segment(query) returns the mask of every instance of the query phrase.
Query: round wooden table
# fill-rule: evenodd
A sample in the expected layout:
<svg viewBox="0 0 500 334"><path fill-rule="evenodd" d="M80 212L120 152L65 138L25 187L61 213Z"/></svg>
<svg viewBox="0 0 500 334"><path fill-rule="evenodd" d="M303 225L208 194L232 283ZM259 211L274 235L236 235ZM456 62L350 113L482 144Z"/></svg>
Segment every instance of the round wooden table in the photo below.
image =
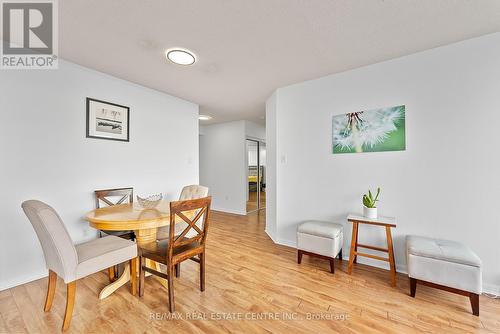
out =
<svg viewBox="0 0 500 334"><path fill-rule="evenodd" d="M115 205L94 210L86 214L85 218L89 223L89 225L97 229L105 231L119 231L134 230L137 244L141 247L146 246L148 243L156 241L157 231L158 227L166 226L170 224L170 201L162 201L154 208L150 209L144 208L137 203ZM116 281L111 283L100 292L99 297L101 299L105 298L130 280L130 273L129 266L127 263L123 273ZM160 270L158 263L152 263L147 266L152 266L155 270ZM162 285L167 286L166 281L160 278Z"/></svg>

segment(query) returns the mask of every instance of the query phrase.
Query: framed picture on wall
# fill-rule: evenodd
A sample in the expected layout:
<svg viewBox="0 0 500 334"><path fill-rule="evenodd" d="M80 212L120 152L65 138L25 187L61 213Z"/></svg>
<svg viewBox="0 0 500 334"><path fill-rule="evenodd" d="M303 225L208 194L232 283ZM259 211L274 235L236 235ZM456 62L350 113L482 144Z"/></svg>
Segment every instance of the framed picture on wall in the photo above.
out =
<svg viewBox="0 0 500 334"><path fill-rule="evenodd" d="M406 148L405 105L394 106L333 116L333 150L333 154L392 151L404 151Z"/></svg>
<svg viewBox="0 0 500 334"><path fill-rule="evenodd" d="M125 106L120 105L87 97L86 102L86 138L93 138L113 140L129 142L129 130L130 108Z"/></svg>

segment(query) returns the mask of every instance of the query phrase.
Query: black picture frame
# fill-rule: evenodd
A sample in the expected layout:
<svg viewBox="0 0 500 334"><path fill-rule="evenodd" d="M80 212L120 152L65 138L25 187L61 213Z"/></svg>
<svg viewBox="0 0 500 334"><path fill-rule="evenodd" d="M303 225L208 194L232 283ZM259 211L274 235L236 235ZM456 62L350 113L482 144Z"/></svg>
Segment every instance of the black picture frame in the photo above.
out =
<svg viewBox="0 0 500 334"><path fill-rule="evenodd" d="M86 99L86 138L100 139L117 141L128 142L130 141L130 107L106 101L88 97ZM102 103L108 105L112 107L117 107L122 108L126 110L126 123L127 134L126 138L113 138L108 136L104 136L94 135L90 133L90 123L91 119L90 110L90 106L92 102Z"/></svg>

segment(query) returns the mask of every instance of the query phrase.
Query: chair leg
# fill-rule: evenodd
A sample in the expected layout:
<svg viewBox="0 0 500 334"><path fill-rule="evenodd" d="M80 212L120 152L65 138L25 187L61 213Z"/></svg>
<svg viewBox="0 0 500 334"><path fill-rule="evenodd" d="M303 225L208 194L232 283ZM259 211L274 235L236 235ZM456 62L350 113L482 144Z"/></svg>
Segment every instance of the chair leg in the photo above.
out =
<svg viewBox="0 0 500 334"><path fill-rule="evenodd" d="M67 283L67 297L65 313L62 329L62 331L66 331L69 328L71 321L73 310L75 297L76 287L76 281L72 281L74 282Z"/></svg>
<svg viewBox="0 0 500 334"><path fill-rule="evenodd" d="M410 276L409 280L410 278L410 293L411 297L415 297L416 293L417 281L415 278L411 278Z"/></svg>
<svg viewBox="0 0 500 334"><path fill-rule="evenodd" d="M51 270L49 270L48 286L44 310L46 312L48 312L51 308L54 297L56 286L57 278L57 274Z"/></svg>
<svg viewBox="0 0 500 334"><path fill-rule="evenodd" d="M172 277L173 271L173 266L170 264L167 265L168 287L168 292L169 306L169 310L171 313L175 312L175 302L174 298L173 275Z"/></svg>
<svg viewBox="0 0 500 334"><path fill-rule="evenodd" d="M130 273L131 279L130 277L131 285L131 294L135 296L136 295L137 287L137 258L134 258L130 260Z"/></svg>
<svg viewBox="0 0 500 334"><path fill-rule="evenodd" d="M339 261L342 262L343 258L342 253L342 249L340 249L340 251L338 255Z"/></svg>
<svg viewBox="0 0 500 334"><path fill-rule="evenodd" d="M116 265L114 266L114 270L115 280L116 280L120 277L123 271L124 267L123 265Z"/></svg>
<svg viewBox="0 0 500 334"><path fill-rule="evenodd" d="M144 257L140 257L139 260L140 264L139 265L139 295L141 298L144 294L145 276L145 272L143 268L144 265L145 267L145 259Z"/></svg>
<svg viewBox="0 0 500 334"><path fill-rule="evenodd" d="M180 263L176 264L174 268L175 271L175 275L178 279L180 276Z"/></svg>
<svg viewBox="0 0 500 334"><path fill-rule="evenodd" d="M479 316L479 296L478 294L470 293L469 297L473 313L473 315L478 316Z"/></svg>
<svg viewBox="0 0 500 334"><path fill-rule="evenodd" d="M329 260L330 264L330 269L331 273L334 273L335 272L334 263L334 258L330 258Z"/></svg>
<svg viewBox="0 0 500 334"><path fill-rule="evenodd" d="M205 254L204 252L199 255L200 261L200 290L203 291L205 290Z"/></svg>
<svg viewBox="0 0 500 334"><path fill-rule="evenodd" d="M301 264L303 254L301 250L298 250L297 256L297 260L298 264Z"/></svg>
<svg viewBox="0 0 500 334"><path fill-rule="evenodd" d="M110 282L114 282L115 280L115 267L113 266L109 268L108 269L108 277Z"/></svg>

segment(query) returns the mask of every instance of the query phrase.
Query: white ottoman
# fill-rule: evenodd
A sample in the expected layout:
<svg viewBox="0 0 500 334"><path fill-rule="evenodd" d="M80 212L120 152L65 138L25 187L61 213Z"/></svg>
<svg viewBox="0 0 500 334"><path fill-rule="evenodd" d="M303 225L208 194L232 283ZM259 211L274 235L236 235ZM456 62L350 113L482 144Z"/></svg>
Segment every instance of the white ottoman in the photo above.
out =
<svg viewBox="0 0 500 334"><path fill-rule="evenodd" d="M342 261L343 230L343 226L340 224L330 222L318 221L307 221L300 224L297 229L298 262L300 265L303 254L328 259L330 262L331 273L334 273L334 260L339 254L339 260Z"/></svg>
<svg viewBox="0 0 500 334"><path fill-rule="evenodd" d="M426 285L469 297L474 315L479 315L479 296L482 292L482 280L481 261L477 255L468 247L458 242L415 236L407 236L406 241L408 272L410 280L410 293L412 297L415 297L417 282Z"/></svg>

